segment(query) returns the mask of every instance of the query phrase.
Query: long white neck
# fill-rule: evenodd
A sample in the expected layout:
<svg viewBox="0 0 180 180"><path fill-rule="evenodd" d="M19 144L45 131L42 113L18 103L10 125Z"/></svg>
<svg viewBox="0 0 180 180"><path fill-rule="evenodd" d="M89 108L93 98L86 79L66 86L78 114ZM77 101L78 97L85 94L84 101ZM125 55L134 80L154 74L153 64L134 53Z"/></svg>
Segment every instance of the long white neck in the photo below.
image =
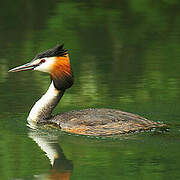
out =
<svg viewBox="0 0 180 180"><path fill-rule="evenodd" d="M64 93L64 91L60 91L55 88L54 85L53 81L52 81L50 86L46 93L37 101L31 110L27 119L28 122L31 127L32 127L36 125L38 121L48 119L51 117L51 113L56 106L63 95Z"/></svg>

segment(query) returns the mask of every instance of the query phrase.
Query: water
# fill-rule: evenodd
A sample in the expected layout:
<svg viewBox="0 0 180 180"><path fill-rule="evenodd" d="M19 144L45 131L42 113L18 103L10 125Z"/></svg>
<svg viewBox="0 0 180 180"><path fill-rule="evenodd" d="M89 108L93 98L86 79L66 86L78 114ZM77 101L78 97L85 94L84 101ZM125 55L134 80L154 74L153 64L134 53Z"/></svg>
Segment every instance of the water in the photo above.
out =
<svg viewBox="0 0 180 180"><path fill-rule="evenodd" d="M0 102L0 179L64 179L121 179L125 180L134 179L149 179L160 180L179 179L180 155L180 115L179 111L180 103L180 83L179 78L180 60L180 44L179 40L180 34L180 4L177 0L149 1L108 1L104 0L96 1L46 1L42 0L36 1L25 1L17 0L13 5L11 1L7 0L1 2L0 21ZM54 113L67 111L73 109L81 109L91 107L100 107L115 108L141 115L149 119L166 123L171 127L167 133L149 132L113 138L95 138L71 135L54 130L43 130L33 131L27 128L26 119L33 104L46 90L50 82L48 75L38 72L7 73L8 69L24 63L30 61L37 53L52 47L61 42L65 43L65 47L69 50L73 70L75 77L75 85L67 91Z"/></svg>

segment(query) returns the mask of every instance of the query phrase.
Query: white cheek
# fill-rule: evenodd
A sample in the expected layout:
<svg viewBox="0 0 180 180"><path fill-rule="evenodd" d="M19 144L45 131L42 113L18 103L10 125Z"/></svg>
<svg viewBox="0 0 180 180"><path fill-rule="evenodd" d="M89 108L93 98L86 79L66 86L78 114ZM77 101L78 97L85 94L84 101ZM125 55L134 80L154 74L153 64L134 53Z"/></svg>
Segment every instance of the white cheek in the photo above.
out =
<svg viewBox="0 0 180 180"><path fill-rule="evenodd" d="M50 73L54 62L53 59L49 58L48 59L47 57L46 62L42 63L41 65L36 67L34 70L43 72Z"/></svg>

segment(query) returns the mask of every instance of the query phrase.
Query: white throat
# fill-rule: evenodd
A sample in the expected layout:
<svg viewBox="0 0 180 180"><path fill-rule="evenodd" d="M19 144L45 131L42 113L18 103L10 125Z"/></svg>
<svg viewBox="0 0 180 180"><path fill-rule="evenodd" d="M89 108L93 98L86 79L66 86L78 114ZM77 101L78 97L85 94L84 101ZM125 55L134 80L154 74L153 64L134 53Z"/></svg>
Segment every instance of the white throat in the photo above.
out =
<svg viewBox="0 0 180 180"><path fill-rule="evenodd" d="M54 108L55 108L62 96L64 92L62 90L62 92L58 90L54 87L53 81L52 81L50 86L46 93L37 101L31 110L27 119L28 122L31 127L35 126L39 120L43 120L47 119L51 117L51 113Z"/></svg>

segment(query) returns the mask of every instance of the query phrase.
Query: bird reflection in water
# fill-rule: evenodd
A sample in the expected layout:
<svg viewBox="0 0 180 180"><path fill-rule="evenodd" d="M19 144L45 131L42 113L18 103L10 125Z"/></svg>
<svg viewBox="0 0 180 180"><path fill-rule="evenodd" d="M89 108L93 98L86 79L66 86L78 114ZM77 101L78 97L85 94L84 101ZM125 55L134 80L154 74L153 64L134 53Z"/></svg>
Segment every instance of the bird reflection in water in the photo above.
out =
<svg viewBox="0 0 180 180"><path fill-rule="evenodd" d="M43 150L50 161L52 168L49 173L45 174L35 175L34 178L40 180L48 179L49 180L69 180L70 178L73 167L72 161L67 159L64 154L63 151L58 143L58 136L53 135L46 132L38 131L34 130L30 130L28 136L36 142L39 147Z"/></svg>

